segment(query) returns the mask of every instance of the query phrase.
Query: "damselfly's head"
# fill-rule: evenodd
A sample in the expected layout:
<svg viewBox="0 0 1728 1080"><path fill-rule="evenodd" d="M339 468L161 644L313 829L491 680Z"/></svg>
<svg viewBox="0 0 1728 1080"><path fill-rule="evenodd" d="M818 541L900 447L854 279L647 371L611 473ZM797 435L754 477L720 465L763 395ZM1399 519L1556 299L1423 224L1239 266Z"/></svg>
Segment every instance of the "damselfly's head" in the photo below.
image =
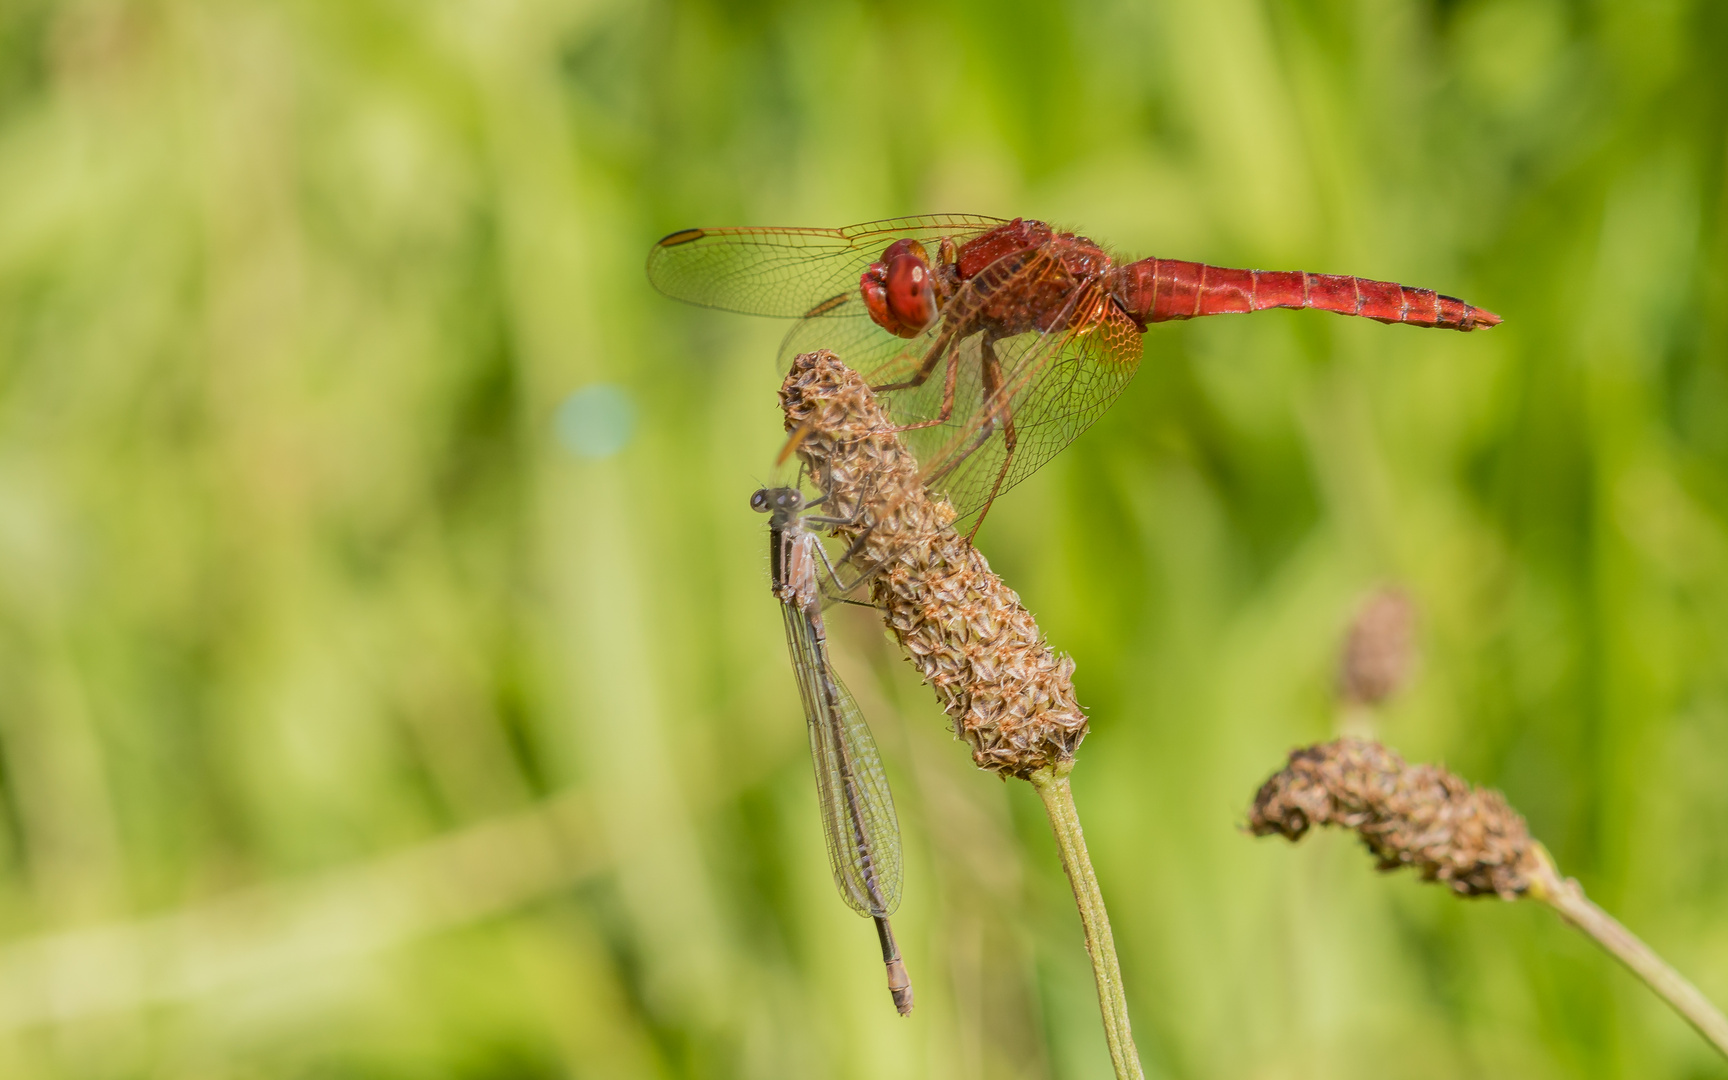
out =
<svg viewBox="0 0 1728 1080"><path fill-rule="evenodd" d="M763 513L791 514L799 510L803 504L802 493L795 487L760 488L751 496L750 505L753 510Z"/></svg>

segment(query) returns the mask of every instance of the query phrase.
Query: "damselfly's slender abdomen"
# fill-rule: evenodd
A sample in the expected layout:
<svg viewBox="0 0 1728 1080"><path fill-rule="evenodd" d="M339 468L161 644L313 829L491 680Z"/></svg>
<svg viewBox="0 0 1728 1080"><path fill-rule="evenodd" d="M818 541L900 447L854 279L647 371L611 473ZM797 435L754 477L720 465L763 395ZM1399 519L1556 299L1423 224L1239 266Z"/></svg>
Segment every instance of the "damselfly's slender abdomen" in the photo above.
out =
<svg viewBox="0 0 1728 1080"><path fill-rule="evenodd" d="M1122 267L1116 295L1131 316L1144 323L1280 308L1310 308L1394 323L1466 331L1498 325L1500 316L1431 290L1351 276L1317 274L1299 271L1264 271L1226 268L1188 261L1150 258Z"/></svg>

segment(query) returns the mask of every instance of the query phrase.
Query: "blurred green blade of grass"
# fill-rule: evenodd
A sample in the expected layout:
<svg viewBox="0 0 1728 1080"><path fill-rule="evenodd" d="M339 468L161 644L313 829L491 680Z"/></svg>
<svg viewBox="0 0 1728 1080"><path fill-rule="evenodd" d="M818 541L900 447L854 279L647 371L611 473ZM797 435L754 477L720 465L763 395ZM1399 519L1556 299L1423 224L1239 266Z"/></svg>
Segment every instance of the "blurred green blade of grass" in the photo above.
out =
<svg viewBox="0 0 1728 1080"><path fill-rule="evenodd" d="M583 796L566 794L538 809L466 827L354 867L333 868L305 880L285 879L137 922L101 925L15 941L0 947L0 1030L6 1031L230 993L256 991L260 984L309 983L313 994L331 984L309 975L365 960L406 943L500 915L555 894L599 870L591 841L593 811Z"/></svg>
<svg viewBox="0 0 1728 1080"><path fill-rule="evenodd" d="M906 835L907 899L895 922L920 1001L909 1024L884 1007L871 932L833 897L751 489L768 479L781 434L772 357L783 326L674 306L642 280L647 245L676 227L734 224L836 225L909 212L1024 214L1071 225L1124 253L1364 275L1441 289L1507 317L1492 333L1451 336L1288 312L1153 328L1138 381L1096 428L995 508L981 544L1077 669L1095 727L1075 775L1148 1069L1163 1076L1696 1076L1712 1067L1693 1036L1588 947L1517 906L1469 905L1367 873L1340 841L1257 846L1235 831L1253 786L1294 746L1331 735L1337 640L1361 596L1390 581L1414 601L1422 660L1378 732L1402 751L1504 789L1570 873L1720 1002L1728 987L1728 337L1728 14L1711 0L1583 5L1556 0L845 3L312 0L252 7L199 0L11 0L0 8L0 947L0 1070L9 1076L1092 1077L1107 1069L1078 934L1036 800L975 773L870 620L835 614L836 656L882 742Z"/></svg>

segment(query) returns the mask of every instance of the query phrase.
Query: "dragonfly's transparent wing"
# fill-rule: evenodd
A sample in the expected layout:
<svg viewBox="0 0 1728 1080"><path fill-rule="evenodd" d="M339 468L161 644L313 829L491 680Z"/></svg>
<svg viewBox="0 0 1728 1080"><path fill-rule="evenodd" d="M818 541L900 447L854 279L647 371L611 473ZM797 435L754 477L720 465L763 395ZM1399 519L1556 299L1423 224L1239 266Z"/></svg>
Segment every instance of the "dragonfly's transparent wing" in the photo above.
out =
<svg viewBox="0 0 1728 1080"><path fill-rule="evenodd" d="M686 229L663 237L650 252L646 270L651 283L665 295L691 303L740 313L801 318L859 292L859 276L893 241L907 237L932 244L947 236L961 243L975 234L1005 223L1001 218L955 214L890 219L833 229L768 227Z"/></svg>
<svg viewBox="0 0 1728 1080"><path fill-rule="evenodd" d="M896 239L915 239L930 246L945 236L959 243L1006 222L977 215L932 215L872 222L841 228L735 228L682 230L661 240L649 255L648 276L659 290L681 300L733 311L799 318L780 349L783 367L798 353L827 348L876 386L924 380L884 395L884 402L933 489L948 496L962 516L958 526L981 517L993 499L1035 471L1102 414L1131 380L1140 360L1140 328L1094 287L1077 286L1060 261L1043 247L1006 256L973 275L945 305L942 318L923 334L907 340L893 335L870 320L859 290L859 275ZM1037 325L1048 328L985 343L969 326L1001 325L1014 309L1037 312Z"/></svg>
<svg viewBox="0 0 1728 1080"><path fill-rule="evenodd" d="M1071 298L1072 314L1065 328L1043 333L1026 333L992 343L996 371L988 375L979 335L956 344L960 366L953 417L949 424L907 431L906 438L930 487L947 495L961 516L954 526L962 531L985 514L995 498L1038 470L1103 415L1132 380L1141 360L1143 336L1138 326L1103 294L1082 289ZM928 410L929 391L916 409L900 407L897 393L889 396L892 415Z"/></svg>
<svg viewBox="0 0 1728 1080"><path fill-rule="evenodd" d="M870 318L854 278L852 291L842 297L836 297L822 315L800 319L788 332L779 350L778 367L783 372L790 369L793 358L800 354L824 349L834 353L874 386L891 381L884 373L913 368L929 348L928 334L907 340L884 330Z"/></svg>
<svg viewBox="0 0 1728 1080"><path fill-rule="evenodd" d="M902 857L898 825L891 794L878 751L859 706L831 668L817 615L785 602L782 607L790 653L805 711L831 869L841 895L851 907L863 915L886 916L898 909L902 886Z"/></svg>
<svg viewBox="0 0 1728 1080"><path fill-rule="evenodd" d="M1133 378L1141 360L1142 336L1139 327L1096 286L1061 288L1063 267L1041 248L1001 258L970 279L948 303L936 324L916 338L904 339L883 332L868 317L856 292L825 317L802 320L791 330L782 349L783 363L798 353L825 347L876 387L911 382L922 373L923 383L883 393L882 399L932 489L946 495L960 514L959 529L982 514L993 499L1040 468L1106 411ZM990 342L987 358L983 334L969 330L986 310L1023 302L1027 294L1047 300L1046 331L1032 331Z"/></svg>

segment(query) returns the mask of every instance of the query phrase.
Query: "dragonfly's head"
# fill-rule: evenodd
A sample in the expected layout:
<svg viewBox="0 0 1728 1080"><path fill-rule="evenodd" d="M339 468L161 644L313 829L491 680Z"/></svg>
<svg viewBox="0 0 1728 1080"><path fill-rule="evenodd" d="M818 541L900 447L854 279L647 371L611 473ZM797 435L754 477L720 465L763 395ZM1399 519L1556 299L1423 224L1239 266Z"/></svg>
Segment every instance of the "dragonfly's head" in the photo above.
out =
<svg viewBox="0 0 1728 1080"><path fill-rule="evenodd" d="M751 497L750 504L752 509L761 513L772 513L789 514L797 512L802 506L802 493L796 488L788 487L758 489Z"/></svg>
<svg viewBox="0 0 1728 1080"><path fill-rule="evenodd" d="M934 321L938 312L936 281L926 249L917 240L901 239L890 245L879 260L871 264L861 276L860 285L864 301L873 321L890 332L905 338L915 337Z"/></svg>

